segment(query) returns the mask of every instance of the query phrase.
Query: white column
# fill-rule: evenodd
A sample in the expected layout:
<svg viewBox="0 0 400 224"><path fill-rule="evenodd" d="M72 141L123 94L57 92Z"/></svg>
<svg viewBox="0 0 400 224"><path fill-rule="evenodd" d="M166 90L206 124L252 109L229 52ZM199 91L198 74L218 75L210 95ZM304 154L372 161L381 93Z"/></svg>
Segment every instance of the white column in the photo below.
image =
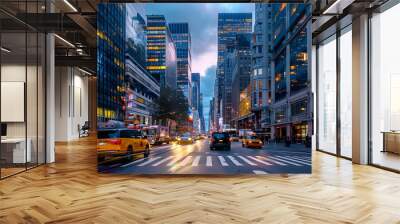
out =
<svg viewBox="0 0 400 224"><path fill-rule="evenodd" d="M352 60L352 71L353 75L352 80L352 93L353 97L352 104L352 159L354 163L361 164L368 164L368 15L361 15L360 17L353 19L352 30L353 31L352 38L352 53L353 51Z"/></svg>
<svg viewBox="0 0 400 224"><path fill-rule="evenodd" d="M47 34L46 37L46 163L51 163L55 161L55 147L54 143L55 129L55 49L54 34Z"/></svg>

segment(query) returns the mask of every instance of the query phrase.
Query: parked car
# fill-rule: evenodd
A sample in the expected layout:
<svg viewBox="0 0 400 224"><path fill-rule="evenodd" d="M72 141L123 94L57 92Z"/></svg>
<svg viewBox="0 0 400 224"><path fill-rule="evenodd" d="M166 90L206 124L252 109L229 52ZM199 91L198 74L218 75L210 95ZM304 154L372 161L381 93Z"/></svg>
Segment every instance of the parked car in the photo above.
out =
<svg viewBox="0 0 400 224"><path fill-rule="evenodd" d="M148 157L150 153L150 145L148 141L146 136L144 136L140 130L124 129L106 129L104 130L99 130L97 133L97 146L98 162L103 161L110 157L123 156L127 156L133 159L134 155L142 154L146 157Z"/></svg>
<svg viewBox="0 0 400 224"><path fill-rule="evenodd" d="M263 143L261 139L254 135L250 135L243 138L242 143L242 147L246 147L261 148L263 147Z"/></svg>
<svg viewBox="0 0 400 224"><path fill-rule="evenodd" d="M190 133L185 133L177 137L177 143L180 144L193 144L194 142L194 140Z"/></svg>
<svg viewBox="0 0 400 224"><path fill-rule="evenodd" d="M229 150L231 149L231 145L229 133L225 132L215 132L211 135L210 142L210 150L214 150L220 148L226 149Z"/></svg>

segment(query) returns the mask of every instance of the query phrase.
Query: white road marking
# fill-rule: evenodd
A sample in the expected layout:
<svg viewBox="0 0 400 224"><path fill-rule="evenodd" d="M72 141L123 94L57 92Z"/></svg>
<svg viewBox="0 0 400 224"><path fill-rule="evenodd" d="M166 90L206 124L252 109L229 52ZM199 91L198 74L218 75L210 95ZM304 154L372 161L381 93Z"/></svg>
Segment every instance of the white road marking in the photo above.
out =
<svg viewBox="0 0 400 224"><path fill-rule="evenodd" d="M269 161L273 163L275 163L279 165L286 166L287 164L277 161L274 160L268 157L268 158L261 156L255 156L258 158Z"/></svg>
<svg viewBox="0 0 400 224"><path fill-rule="evenodd" d="M253 173L258 175L269 174L267 172L259 170L253 170Z"/></svg>
<svg viewBox="0 0 400 224"><path fill-rule="evenodd" d="M237 156L248 164L252 166L256 166L258 164L256 164L242 156Z"/></svg>
<svg viewBox="0 0 400 224"><path fill-rule="evenodd" d="M299 160L293 159L283 156L277 156L277 157L287 160L297 163L303 164L306 165L311 165L310 162L306 162Z"/></svg>
<svg viewBox="0 0 400 224"><path fill-rule="evenodd" d="M218 158L220 161L222 166L229 166L229 165L222 156L218 156Z"/></svg>
<svg viewBox="0 0 400 224"><path fill-rule="evenodd" d="M199 164L199 163L201 156L196 156L192 163L192 166L198 166Z"/></svg>
<svg viewBox="0 0 400 224"><path fill-rule="evenodd" d="M167 157L153 164L152 166L157 166L173 158L173 156L168 156L170 157Z"/></svg>
<svg viewBox="0 0 400 224"><path fill-rule="evenodd" d="M119 167L125 167L141 162L143 161L148 158L142 158L137 160L136 160L127 164L125 164Z"/></svg>
<svg viewBox="0 0 400 224"><path fill-rule="evenodd" d="M192 157L193 156L187 156L184 160L180 162L179 166L185 166L191 161Z"/></svg>
<svg viewBox="0 0 400 224"><path fill-rule="evenodd" d="M256 158L252 156L247 156L247 157L256 161L263 164L268 165L272 165L272 164L266 161L261 160Z"/></svg>
<svg viewBox="0 0 400 224"><path fill-rule="evenodd" d="M180 156L178 157L177 157L168 163L167 166L172 166L181 159L184 157Z"/></svg>
<svg viewBox="0 0 400 224"><path fill-rule="evenodd" d="M303 166L301 165L300 164L289 161L287 159L283 159L278 157L279 158L275 157L271 157L275 160L278 160L284 162L288 164L291 164L297 166Z"/></svg>
<svg viewBox="0 0 400 224"><path fill-rule="evenodd" d="M206 166L209 167L213 166L212 165L212 157L211 156L207 156L206 162Z"/></svg>
<svg viewBox="0 0 400 224"><path fill-rule="evenodd" d="M242 164L238 161L232 156L228 156L229 159L237 166L243 166L243 164Z"/></svg>
<svg viewBox="0 0 400 224"><path fill-rule="evenodd" d="M154 161L159 159L160 158L162 157L153 157L148 160L138 165L139 166L144 166L153 162Z"/></svg>
<svg viewBox="0 0 400 224"><path fill-rule="evenodd" d="M311 159L310 159L306 157L300 157L294 156L290 156L288 157L296 159L306 162L311 162Z"/></svg>

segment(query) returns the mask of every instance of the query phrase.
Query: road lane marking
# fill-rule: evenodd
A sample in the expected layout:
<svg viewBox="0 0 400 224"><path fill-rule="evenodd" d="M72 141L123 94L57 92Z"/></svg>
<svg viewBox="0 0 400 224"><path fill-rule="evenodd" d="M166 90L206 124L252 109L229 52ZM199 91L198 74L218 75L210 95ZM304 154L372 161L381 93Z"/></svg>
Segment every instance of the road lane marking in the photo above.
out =
<svg viewBox="0 0 400 224"><path fill-rule="evenodd" d="M224 157L220 156L218 156L218 158L220 161L222 166L229 166L229 164L225 161Z"/></svg>
<svg viewBox="0 0 400 224"><path fill-rule="evenodd" d="M229 159L237 166L243 166L243 164L242 164L233 157L232 156L228 156Z"/></svg>
<svg viewBox="0 0 400 224"><path fill-rule="evenodd" d="M127 164L125 164L119 167L125 167L141 162L143 161L148 158L142 158L137 160L136 160Z"/></svg>
<svg viewBox="0 0 400 224"><path fill-rule="evenodd" d="M160 159L162 157L159 156L157 157L150 158L149 160L148 160L138 165L139 166L144 166L153 162L156 160Z"/></svg>
<svg viewBox="0 0 400 224"><path fill-rule="evenodd" d="M206 162L206 166L209 167L213 166L212 165L212 157L211 156L207 156Z"/></svg>
<svg viewBox="0 0 400 224"><path fill-rule="evenodd" d="M192 163L192 166L198 166L199 164L199 163L201 156L196 156Z"/></svg>
<svg viewBox="0 0 400 224"><path fill-rule="evenodd" d="M299 160L292 159L287 157L281 156L277 156L277 157L288 160L293 162L302 164L307 165L312 165L308 162L304 162Z"/></svg>
<svg viewBox="0 0 400 224"><path fill-rule="evenodd" d="M252 156L247 156L247 157L256 161L263 164L268 165L272 165L272 164L266 161L261 160L256 158Z"/></svg>
<svg viewBox="0 0 400 224"><path fill-rule="evenodd" d="M167 157L153 164L152 166L157 166L173 158L173 156L168 156L170 157Z"/></svg>
<svg viewBox="0 0 400 224"><path fill-rule="evenodd" d="M184 160L180 162L179 166L186 166L190 161L192 157L193 156L187 156Z"/></svg>
<svg viewBox="0 0 400 224"><path fill-rule="evenodd" d="M167 166L172 166L181 159L184 157L180 156L178 157L177 157L168 163Z"/></svg>
<svg viewBox="0 0 400 224"><path fill-rule="evenodd" d="M276 160L284 162L288 164L294 165L297 166L303 166L301 165L300 164L289 161L286 159L279 158L275 157L271 157L275 160Z"/></svg>
<svg viewBox="0 0 400 224"><path fill-rule="evenodd" d="M257 166L257 164L256 164L242 156L237 156L248 164L252 166Z"/></svg>
<svg viewBox="0 0 400 224"><path fill-rule="evenodd" d="M259 170L253 170L253 173L258 175L269 174L267 172Z"/></svg>
<svg viewBox="0 0 400 224"><path fill-rule="evenodd" d="M286 166L287 164L277 161L274 160L270 158L268 158L261 156L255 156L258 158L269 161L273 163L275 163L279 165Z"/></svg>
<svg viewBox="0 0 400 224"><path fill-rule="evenodd" d="M302 157L290 156L290 158L292 158L300 160L306 162L311 162L311 159L310 159L306 157Z"/></svg>

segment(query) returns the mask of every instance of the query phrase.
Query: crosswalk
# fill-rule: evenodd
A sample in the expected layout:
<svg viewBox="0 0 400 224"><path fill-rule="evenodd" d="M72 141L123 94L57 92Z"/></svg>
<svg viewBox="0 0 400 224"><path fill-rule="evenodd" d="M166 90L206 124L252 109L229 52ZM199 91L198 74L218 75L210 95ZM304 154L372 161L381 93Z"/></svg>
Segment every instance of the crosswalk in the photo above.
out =
<svg viewBox="0 0 400 224"><path fill-rule="evenodd" d="M171 166L188 167L186 166L196 167L203 166L208 167L219 166L226 167L235 166L237 167L250 166L254 167L259 166L263 167L266 166L294 166L298 167L305 166L311 166L311 158L306 156L266 156L233 155L223 156L222 155L214 156L209 155L205 156L200 155L194 156L188 155L190 156L170 156L164 157L158 156L147 158L143 158L121 166L122 167L136 166L141 167L150 166L155 167L164 166L173 167Z"/></svg>

